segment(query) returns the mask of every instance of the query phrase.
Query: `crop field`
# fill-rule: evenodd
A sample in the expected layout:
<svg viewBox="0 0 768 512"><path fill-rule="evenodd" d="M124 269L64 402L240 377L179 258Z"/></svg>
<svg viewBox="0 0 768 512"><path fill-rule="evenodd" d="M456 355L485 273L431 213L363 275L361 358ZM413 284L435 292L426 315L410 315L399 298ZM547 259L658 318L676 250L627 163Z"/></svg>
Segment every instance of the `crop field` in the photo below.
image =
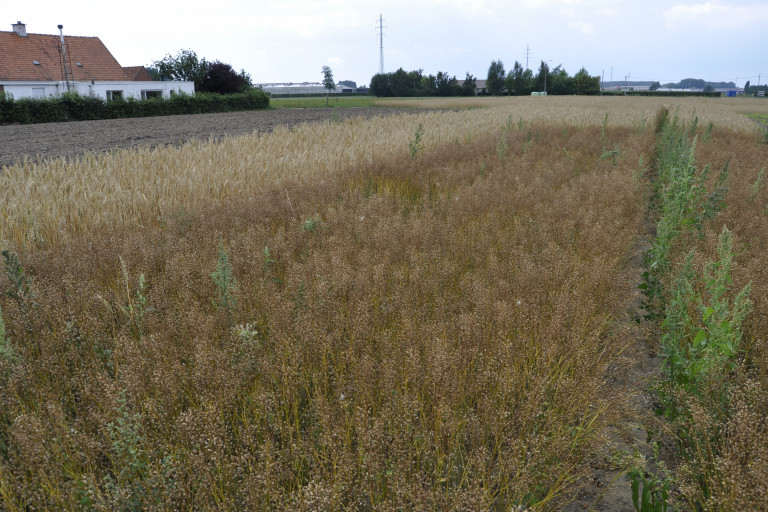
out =
<svg viewBox="0 0 768 512"><path fill-rule="evenodd" d="M310 122L338 121L352 117L372 117L403 113L405 108L377 108L280 108L276 110L259 110L223 113L116 119L62 123L52 123L33 125L0 125L0 175L3 167L26 161L36 162L63 157L74 159L88 153L112 153L120 149L127 149L139 147L178 146L194 140L207 141L257 132L267 133L279 126L288 127Z"/></svg>
<svg viewBox="0 0 768 512"><path fill-rule="evenodd" d="M369 118L332 116L326 120L168 146L131 148L6 166L0 177L0 506L5 510L627 510L635 489L638 505L670 504L685 510L761 510L768 485L768 281L764 264L768 244L768 147L753 116L768 115L768 102L753 99L517 98L378 100L380 106L430 109Z"/></svg>
<svg viewBox="0 0 768 512"><path fill-rule="evenodd" d="M321 108L325 107L338 108L367 108L376 107L378 103L377 97L369 96L345 96L337 94L333 94L328 97L273 97L270 101L270 106L277 109L296 108Z"/></svg>

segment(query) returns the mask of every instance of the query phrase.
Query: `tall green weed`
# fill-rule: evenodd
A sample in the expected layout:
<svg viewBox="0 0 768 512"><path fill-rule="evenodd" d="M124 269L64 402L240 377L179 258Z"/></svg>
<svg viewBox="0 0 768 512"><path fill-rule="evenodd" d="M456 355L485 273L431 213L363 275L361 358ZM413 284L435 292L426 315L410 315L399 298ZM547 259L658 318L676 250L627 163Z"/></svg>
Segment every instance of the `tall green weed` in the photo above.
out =
<svg viewBox="0 0 768 512"><path fill-rule="evenodd" d="M730 231L724 228L719 238L717 250L718 260L708 262L700 279L701 283L698 287L693 267L694 251L689 252L675 282L662 326L664 332L661 343L665 361L664 366L669 385L680 391L705 399L711 403L724 406L728 393L728 378L734 370L741 340L741 324L752 309L752 303L749 298L751 283L746 285L732 300L728 298L729 289L732 284L731 272L733 255L732 250L732 237ZM678 405L672 400L666 400L665 411L669 416L676 413ZM703 293L698 292L697 288L703 288ZM662 397L670 395L662 393Z"/></svg>
<svg viewBox="0 0 768 512"><path fill-rule="evenodd" d="M707 190L706 183L710 173L710 165L700 171L695 164L696 138L689 139L686 131L676 116L672 121L664 120L656 150L656 181L654 185L654 205L659 216L654 240L651 249L645 252L643 282L640 287L645 293L644 307L649 318L657 318L663 313L666 306L666 299L662 281L669 274L671 258L682 237L694 233L702 236L705 223L712 220L718 212L724 208L727 190L728 164L721 171L711 191Z"/></svg>
<svg viewBox="0 0 768 512"><path fill-rule="evenodd" d="M217 288L217 299L213 302L217 307L224 310L230 315L237 302L236 298L233 293L236 288L237 284L236 280L233 275L228 253L224 245L223 239L221 238L218 249L218 257L216 270L210 274Z"/></svg>
<svg viewBox="0 0 768 512"><path fill-rule="evenodd" d="M15 354L9 338L7 336L2 314L2 308L0 308L0 359L4 360L10 363L15 359Z"/></svg>

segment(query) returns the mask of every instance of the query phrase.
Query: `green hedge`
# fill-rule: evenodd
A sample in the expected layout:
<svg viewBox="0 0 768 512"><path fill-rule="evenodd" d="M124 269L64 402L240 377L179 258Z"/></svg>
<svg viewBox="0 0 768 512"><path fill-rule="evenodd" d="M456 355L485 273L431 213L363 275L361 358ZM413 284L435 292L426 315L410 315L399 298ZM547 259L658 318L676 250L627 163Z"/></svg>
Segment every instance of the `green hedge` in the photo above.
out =
<svg viewBox="0 0 768 512"><path fill-rule="evenodd" d="M94 96L82 96L75 93L66 93L60 96L42 99L24 98L16 100L9 95L0 92L0 124L21 124L143 117L236 111L263 109L269 107L269 95L257 88L246 92L233 94L198 93L194 95L177 94L168 99L155 98L142 100L132 98L108 101Z"/></svg>

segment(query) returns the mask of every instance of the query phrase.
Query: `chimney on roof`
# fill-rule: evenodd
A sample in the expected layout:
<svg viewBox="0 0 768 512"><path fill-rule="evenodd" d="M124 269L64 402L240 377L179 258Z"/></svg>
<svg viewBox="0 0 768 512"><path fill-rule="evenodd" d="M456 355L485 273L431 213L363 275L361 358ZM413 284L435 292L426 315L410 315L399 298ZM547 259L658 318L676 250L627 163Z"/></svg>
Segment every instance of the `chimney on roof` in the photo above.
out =
<svg viewBox="0 0 768 512"><path fill-rule="evenodd" d="M70 92L70 84L67 61L66 47L63 32L63 24L56 25L60 31L61 47L62 55L62 59L64 67L64 77L66 82L67 92Z"/></svg>
<svg viewBox="0 0 768 512"><path fill-rule="evenodd" d="M25 24L20 21L17 21L17 23L12 25L13 29L13 30L18 36L23 37L27 37L26 26Z"/></svg>

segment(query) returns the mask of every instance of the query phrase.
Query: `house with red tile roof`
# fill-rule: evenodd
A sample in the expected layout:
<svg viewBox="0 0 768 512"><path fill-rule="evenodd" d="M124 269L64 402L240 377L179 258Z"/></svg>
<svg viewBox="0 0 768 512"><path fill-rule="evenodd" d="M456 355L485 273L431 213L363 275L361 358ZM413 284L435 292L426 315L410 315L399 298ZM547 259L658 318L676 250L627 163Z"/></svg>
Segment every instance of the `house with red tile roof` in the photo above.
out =
<svg viewBox="0 0 768 512"><path fill-rule="evenodd" d="M64 36L61 25L59 35L27 33L26 25L20 22L12 24L13 30L9 32L0 31L0 91L18 98L28 97L41 98L58 95L68 91L74 91L83 95L93 95L108 99L133 97L138 98L162 97L166 98L175 93L194 94L194 82L154 81L144 66L122 67L98 37Z"/></svg>

